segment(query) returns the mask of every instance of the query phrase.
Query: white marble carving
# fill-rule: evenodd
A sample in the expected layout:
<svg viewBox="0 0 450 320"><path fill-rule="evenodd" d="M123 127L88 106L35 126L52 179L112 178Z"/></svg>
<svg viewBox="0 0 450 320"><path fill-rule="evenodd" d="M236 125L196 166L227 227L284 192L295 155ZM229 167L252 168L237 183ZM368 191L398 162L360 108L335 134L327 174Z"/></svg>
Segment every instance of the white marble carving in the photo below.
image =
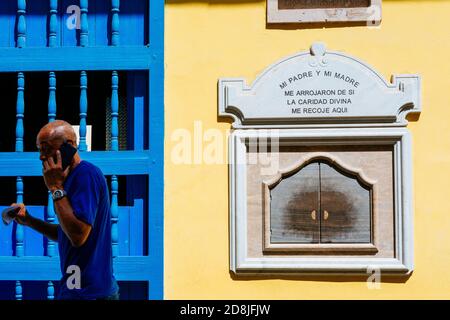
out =
<svg viewBox="0 0 450 320"><path fill-rule="evenodd" d="M406 125L405 116L409 113L420 113L420 77L416 75L399 75L393 76L390 83L386 82L381 75L362 61L340 52L328 51L322 43L316 43L311 46L310 52L304 52L285 58L266 69L249 87L243 78L223 78L219 80L219 116L231 116L235 120L233 127L277 126L281 127L330 123L336 124L363 123L382 123L398 125Z"/></svg>

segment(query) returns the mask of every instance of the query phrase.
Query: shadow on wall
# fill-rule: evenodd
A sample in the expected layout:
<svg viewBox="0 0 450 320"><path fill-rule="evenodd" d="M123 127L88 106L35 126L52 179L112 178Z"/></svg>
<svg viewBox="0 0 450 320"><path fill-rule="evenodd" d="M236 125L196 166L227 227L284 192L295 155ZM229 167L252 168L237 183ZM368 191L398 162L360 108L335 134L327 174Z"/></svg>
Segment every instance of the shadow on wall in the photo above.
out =
<svg viewBox="0 0 450 320"><path fill-rule="evenodd" d="M327 282L371 282L368 280L371 275L363 276L337 275L335 276L327 275L320 276L314 275L285 275L281 274L277 275L253 275L247 275L243 274L237 275L230 270L230 278L235 281L244 281L267 280L279 280L302 281ZM380 276L379 283L406 283L412 275L412 274L401 276L395 276L389 275L389 276L381 274Z"/></svg>

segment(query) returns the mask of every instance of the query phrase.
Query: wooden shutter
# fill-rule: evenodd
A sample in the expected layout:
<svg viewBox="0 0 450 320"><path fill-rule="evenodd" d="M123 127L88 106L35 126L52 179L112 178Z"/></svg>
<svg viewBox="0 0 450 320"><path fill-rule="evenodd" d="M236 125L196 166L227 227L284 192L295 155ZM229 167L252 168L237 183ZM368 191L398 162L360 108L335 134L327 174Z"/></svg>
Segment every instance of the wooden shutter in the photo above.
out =
<svg viewBox="0 0 450 320"><path fill-rule="evenodd" d="M356 178L338 171L328 164L324 162L320 163L321 215L321 243L369 243L371 239L370 234L370 225L371 201L370 190L358 182Z"/></svg>
<svg viewBox="0 0 450 320"><path fill-rule="evenodd" d="M271 190L271 243L318 243L320 238L319 227L319 168L318 163L313 163L306 166L296 173L291 176L284 179Z"/></svg>

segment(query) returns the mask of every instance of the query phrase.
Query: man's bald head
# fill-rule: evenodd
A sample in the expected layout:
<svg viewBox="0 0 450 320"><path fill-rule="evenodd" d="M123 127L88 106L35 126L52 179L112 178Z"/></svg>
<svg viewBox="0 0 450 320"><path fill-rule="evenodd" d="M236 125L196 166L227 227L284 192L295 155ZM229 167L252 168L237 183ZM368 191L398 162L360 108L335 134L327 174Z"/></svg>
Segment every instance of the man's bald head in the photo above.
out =
<svg viewBox="0 0 450 320"><path fill-rule="evenodd" d="M62 141L60 142L68 141L72 141L76 147L76 135L72 127L68 122L61 120L56 120L49 123L42 127L37 137L38 143L47 142L55 142Z"/></svg>
<svg viewBox="0 0 450 320"><path fill-rule="evenodd" d="M61 146L65 141L77 148L77 138L75 133L72 127L68 122L61 120L56 120L49 123L42 127L37 136L36 143L40 153L40 160L43 161L50 157L54 157L56 153L61 147Z"/></svg>

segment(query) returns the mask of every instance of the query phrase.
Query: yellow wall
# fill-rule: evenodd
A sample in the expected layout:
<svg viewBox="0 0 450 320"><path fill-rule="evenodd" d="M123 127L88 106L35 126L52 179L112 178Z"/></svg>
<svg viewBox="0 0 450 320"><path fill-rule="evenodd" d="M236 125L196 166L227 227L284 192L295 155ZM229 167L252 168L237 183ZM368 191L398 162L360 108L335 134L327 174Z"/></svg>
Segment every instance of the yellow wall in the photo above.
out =
<svg viewBox="0 0 450 320"><path fill-rule="evenodd" d="M166 119L165 190L165 299L345 299L450 298L450 61L450 0L383 1L383 20L380 28L355 27L304 29L268 29L265 22L265 0L167 0L166 5L166 49L165 111ZM194 132L194 121L201 121L203 130L217 128L225 132L231 125L217 120L217 80L221 77L245 77L250 82L266 67L284 56L308 49L313 41L324 41L331 50L344 51L363 60L383 74L389 80L391 73L417 73L422 76L423 90L423 111L419 121L408 124L413 136L414 189L415 209L414 225L415 255L415 271L407 283L381 283L381 290L369 290L365 282L343 282L291 280L233 280L229 273L228 224L228 171L226 164L208 165L204 164L176 165L171 160L172 150L176 143L171 138L174 131L182 127Z"/></svg>

